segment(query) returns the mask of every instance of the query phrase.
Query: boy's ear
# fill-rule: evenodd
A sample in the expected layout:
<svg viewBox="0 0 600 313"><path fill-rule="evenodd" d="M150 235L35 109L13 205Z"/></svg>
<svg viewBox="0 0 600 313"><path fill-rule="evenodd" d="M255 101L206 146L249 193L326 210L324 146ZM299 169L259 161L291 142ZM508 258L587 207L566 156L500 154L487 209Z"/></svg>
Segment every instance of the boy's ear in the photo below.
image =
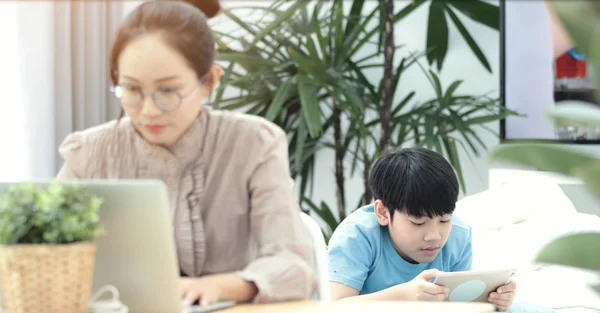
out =
<svg viewBox="0 0 600 313"><path fill-rule="evenodd" d="M376 200L374 203L374 212L380 225L382 226L386 226L390 224L391 222L391 217L390 212L385 206L381 200Z"/></svg>

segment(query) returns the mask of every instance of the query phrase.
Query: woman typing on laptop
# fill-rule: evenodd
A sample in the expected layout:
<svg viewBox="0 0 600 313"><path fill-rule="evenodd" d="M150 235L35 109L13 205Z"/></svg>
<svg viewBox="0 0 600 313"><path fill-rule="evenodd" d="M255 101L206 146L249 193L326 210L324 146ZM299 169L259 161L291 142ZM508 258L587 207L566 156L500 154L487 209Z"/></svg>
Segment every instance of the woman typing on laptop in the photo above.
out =
<svg viewBox="0 0 600 313"><path fill-rule="evenodd" d="M114 93L127 117L69 135L58 150L66 161L58 175L58 179L161 179L168 186L179 264L182 275L182 297L189 305L198 299L202 305L224 300L268 302L309 298L316 286L312 263L312 249L301 222L288 167L286 134L277 126L256 116L213 110L205 105L221 76L221 69L214 64L215 42L205 15L196 7L181 1L151 1L142 4L129 15L119 29L110 56L110 77L114 86Z"/></svg>

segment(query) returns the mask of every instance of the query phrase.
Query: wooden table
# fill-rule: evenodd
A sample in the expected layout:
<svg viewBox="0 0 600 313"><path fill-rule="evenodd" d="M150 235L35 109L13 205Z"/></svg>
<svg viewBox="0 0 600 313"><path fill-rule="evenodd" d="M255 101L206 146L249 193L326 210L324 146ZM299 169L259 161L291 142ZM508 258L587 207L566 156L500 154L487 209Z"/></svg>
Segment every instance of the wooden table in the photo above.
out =
<svg viewBox="0 0 600 313"><path fill-rule="evenodd" d="M366 312L415 313L491 313L496 312L494 306L488 303L467 303L445 302L392 302L370 301L353 301L331 302L303 301L305 302L287 302L272 304L244 304L220 311L218 313L302 313L308 312L313 313L364 313Z"/></svg>

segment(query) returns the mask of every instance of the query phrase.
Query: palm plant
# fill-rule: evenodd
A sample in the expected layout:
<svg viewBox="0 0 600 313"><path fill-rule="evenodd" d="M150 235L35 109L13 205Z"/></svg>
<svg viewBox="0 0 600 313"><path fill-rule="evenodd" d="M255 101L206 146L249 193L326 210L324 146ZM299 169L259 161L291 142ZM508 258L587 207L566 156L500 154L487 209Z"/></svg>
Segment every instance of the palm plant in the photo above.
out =
<svg viewBox="0 0 600 313"><path fill-rule="evenodd" d="M384 42L398 51L401 47L386 39L382 21L385 20L384 0L371 7L365 0L343 1L298 1L293 3L283 0L278 0L268 7L247 6L223 10L224 15L239 27L233 32L216 32L219 51L217 58L225 64L224 74L214 102L223 109L240 109L249 113L263 116L281 126L289 135L290 168L293 176L300 179L300 199L302 208L316 213L329 225L323 231L330 234L349 211L346 203L345 184L348 165L351 175L360 168L366 186L366 174L372 163L386 146L397 147L409 144L426 145L446 154L463 179L457 152L457 143L477 154L485 147L476 132L475 128L514 113L500 106L496 98L456 94L462 81L455 81L444 90L435 72L423 69L436 93L436 98L420 103L415 101L415 92L407 90L399 83L406 70L417 64L426 53L413 53L403 58L390 70L390 58L386 59L387 71L381 56ZM333 212L328 204L310 201L314 177L315 151L325 148L333 149L336 187L337 208ZM395 13L387 15L387 21L399 22L425 2L415 1ZM368 72L374 72L384 77L375 84L367 78ZM357 206L371 201L367 187ZM387 110L381 110L385 93L388 103ZM244 12L255 15L251 18L243 17ZM384 132L380 130L387 119L388 123Z"/></svg>
<svg viewBox="0 0 600 313"><path fill-rule="evenodd" d="M511 162L534 167L540 170L554 172L579 178L597 199L600 200L600 160L589 155L554 146L534 142L525 144L504 145L496 149L492 154L492 158L505 160ZM549 3L563 23L568 33L570 33L578 49L588 56L596 82L596 91L600 86L600 33L599 29L600 13L600 6L597 2L589 1L575 1L563 2L557 1ZM538 262L570 266L600 272L600 233L581 233L561 237L550 243L539 252L536 258ZM587 103L570 101L556 106L549 112L549 118L553 119L557 125L578 125L582 127L600 127L600 108ZM600 291L600 286L594 286L595 290Z"/></svg>
<svg viewBox="0 0 600 313"><path fill-rule="evenodd" d="M493 130L485 125L489 122L493 122L511 115L516 115L517 112L507 109L499 104L498 98L487 95L466 95L457 93L463 80L456 80L444 88L437 74L430 70L426 70L421 64L417 63L428 80L436 96L421 103L413 101L416 92L411 92L392 106L391 115L392 126L390 130L389 146L399 147L409 144L427 147L446 156L457 171L460 184L464 191L465 184L458 154L458 149L463 149L477 156L488 147L480 138L479 128L495 134ZM355 162L360 161L364 169L368 169L381 153L381 146L378 146L374 128L378 126L382 118L379 114L372 114L371 118L366 117L353 121L354 128L350 132L351 141L347 143L347 150L352 153L353 166L352 171L356 169ZM367 203L372 199L366 184L368 172L364 170L363 175L365 193L359 206ZM379 103L381 92L375 92L366 96L371 98L371 103ZM367 81L362 82L370 90L376 89ZM399 80L395 80L393 86L395 91ZM377 107L372 107L370 111L375 111Z"/></svg>
<svg viewBox="0 0 600 313"><path fill-rule="evenodd" d="M492 72L489 62L483 52L457 14L459 12L469 18L476 22L496 30L499 30L499 20L500 18L498 6L492 4L487 1L477 0L463 1L465 0L432 0L429 5L429 16L428 20L426 50L429 52L427 57L430 65L436 64L438 70L441 70L448 50L448 37L449 39L448 19L452 22L471 50L483 66L490 72ZM414 1L419 3L425 1Z"/></svg>

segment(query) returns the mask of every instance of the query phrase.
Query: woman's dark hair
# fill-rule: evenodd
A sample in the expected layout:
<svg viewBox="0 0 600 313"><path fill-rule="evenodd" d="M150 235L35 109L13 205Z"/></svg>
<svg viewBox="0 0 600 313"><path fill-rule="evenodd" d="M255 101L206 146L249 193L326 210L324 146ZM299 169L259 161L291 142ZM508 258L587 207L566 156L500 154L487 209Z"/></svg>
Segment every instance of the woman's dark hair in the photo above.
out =
<svg viewBox="0 0 600 313"><path fill-rule="evenodd" d="M117 85L119 76L118 61L122 52L131 41L144 34L155 33L161 34L166 42L173 48L182 54L197 75L198 79L203 78L209 72L214 60L215 52L215 40L211 29L207 22L207 16L197 7L189 2L203 2L204 0L199 1L148 1L135 8L126 18L118 30L116 38L110 53L109 72L113 85Z"/></svg>
<svg viewBox="0 0 600 313"><path fill-rule="evenodd" d="M371 168L369 179L369 185L375 199L381 200L391 213L396 210L418 218L426 216L431 218L435 216L440 216L453 213L459 192L459 186L456 175L452 166L444 157L434 151L423 148L406 148L395 152L390 152L380 157Z"/></svg>

